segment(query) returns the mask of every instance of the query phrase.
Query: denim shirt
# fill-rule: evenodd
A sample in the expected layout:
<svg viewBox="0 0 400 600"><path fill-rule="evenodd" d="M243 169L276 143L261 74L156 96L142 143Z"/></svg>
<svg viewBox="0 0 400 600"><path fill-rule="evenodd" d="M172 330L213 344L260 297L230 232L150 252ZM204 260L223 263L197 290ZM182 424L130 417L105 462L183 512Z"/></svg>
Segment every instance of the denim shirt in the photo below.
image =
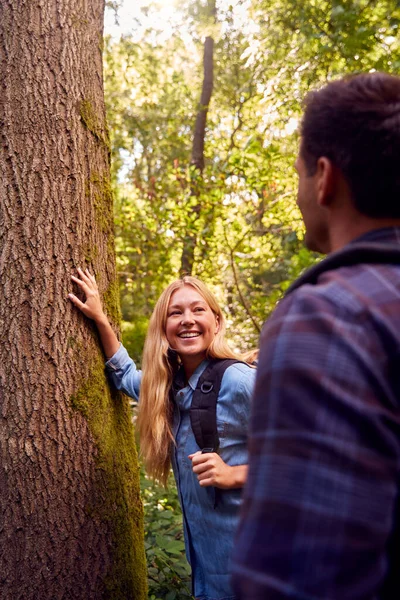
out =
<svg viewBox="0 0 400 600"><path fill-rule="evenodd" d="M191 428L189 411L194 391L200 376L207 366L209 361L205 360L197 367L186 386L179 388L179 384L184 384L183 380L179 381L179 373L174 383L174 388L179 390L174 394L173 432L176 443L172 451L171 460L183 514L186 554L192 569L192 579L195 598L201 600L235 600L230 581L230 564L234 538L238 522L238 512L241 502L241 489L222 490L211 487L201 487L192 469L192 464L188 456L199 450ZM222 379L217 405L217 425L220 442L219 454L224 462L231 466L248 464L247 436L251 397L255 378L255 370L244 363L236 363L227 368ZM123 345L106 364L113 384L130 396L138 400L142 373L136 367Z"/></svg>

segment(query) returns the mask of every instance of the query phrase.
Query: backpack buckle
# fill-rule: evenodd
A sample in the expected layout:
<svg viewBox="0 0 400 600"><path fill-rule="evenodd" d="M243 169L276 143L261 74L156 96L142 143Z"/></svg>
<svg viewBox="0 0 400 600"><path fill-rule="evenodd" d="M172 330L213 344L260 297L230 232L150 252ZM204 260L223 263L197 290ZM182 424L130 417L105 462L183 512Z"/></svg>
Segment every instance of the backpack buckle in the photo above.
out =
<svg viewBox="0 0 400 600"><path fill-rule="evenodd" d="M207 381L203 382L200 388L201 392L206 394L210 392L213 388L214 387L212 382L208 382Z"/></svg>

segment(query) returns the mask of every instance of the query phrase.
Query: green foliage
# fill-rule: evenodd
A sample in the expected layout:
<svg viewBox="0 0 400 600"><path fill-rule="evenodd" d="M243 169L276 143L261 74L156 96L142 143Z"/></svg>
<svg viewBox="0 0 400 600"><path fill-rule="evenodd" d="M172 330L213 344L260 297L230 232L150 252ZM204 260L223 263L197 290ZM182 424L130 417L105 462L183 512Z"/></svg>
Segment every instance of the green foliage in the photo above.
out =
<svg viewBox="0 0 400 600"><path fill-rule="evenodd" d="M148 325L148 318L144 316L139 315L132 321L122 321L122 341L129 354L136 364L140 364L143 350L144 343ZM129 308L127 310L129 313Z"/></svg>
<svg viewBox="0 0 400 600"><path fill-rule="evenodd" d="M242 350L256 346L261 325L292 280L316 258L302 247L303 225L296 204L297 177L293 168L298 146L297 126L301 117L301 102L307 91L345 73L377 69L396 72L400 64L399 7L393 0L320 0L304 0L252 0L247 7L239 1L218 8L217 19L209 17L209 2L188 0L181 3L169 30L159 31L138 22L132 34L118 41L107 39L105 52L107 109L111 132L116 219L117 258L120 275L123 320L139 323L139 340L161 290L179 274L184 241L189 238L195 240L193 273L207 282L216 293L226 313L229 333L235 347ZM201 178L190 164L193 130L201 87L204 34L214 36L214 88L208 113L205 146L206 163ZM146 7L147 24L158 8ZM139 356L139 343L133 351Z"/></svg>
<svg viewBox="0 0 400 600"><path fill-rule="evenodd" d="M191 590L190 568L185 555L182 524L182 516L175 484L171 475L167 490L148 479L142 469L141 474L141 485L145 514L145 545L148 568L149 600L177 600L192 599Z"/></svg>

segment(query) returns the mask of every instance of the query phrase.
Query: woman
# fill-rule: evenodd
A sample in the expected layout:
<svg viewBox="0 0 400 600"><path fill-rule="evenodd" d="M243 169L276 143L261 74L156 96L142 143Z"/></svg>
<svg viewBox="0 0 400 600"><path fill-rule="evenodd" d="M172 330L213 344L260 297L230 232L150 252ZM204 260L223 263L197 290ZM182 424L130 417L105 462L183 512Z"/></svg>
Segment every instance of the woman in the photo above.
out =
<svg viewBox="0 0 400 600"><path fill-rule="evenodd" d="M143 373L137 369L124 347L120 344L103 311L95 278L89 272L78 269L79 277L71 277L84 293L87 301L81 302L74 294L68 294L71 301L88 317L95 321L107 359L106 365L115 386L136 399L140 398L138 420L141 452L148 472L165 483L172 463L183 514L186 554L191 565L194 594L198 600L235 600L230 585L230 558L238 518L241 490L247 475L247 432L250 400L256 371L245 363L234 363L224 373L217 401L217 425L220 442L219 452L202 453L196 443L191 426L189 412L194 390L201 375L211 359L238 358L230 349L225 340L225 321L221 310L213 295L203 283L192 277L185 277L170 284L160 296L150 320L143 356ZM218 488L218 503L215 502L215 488Z"/></svg>

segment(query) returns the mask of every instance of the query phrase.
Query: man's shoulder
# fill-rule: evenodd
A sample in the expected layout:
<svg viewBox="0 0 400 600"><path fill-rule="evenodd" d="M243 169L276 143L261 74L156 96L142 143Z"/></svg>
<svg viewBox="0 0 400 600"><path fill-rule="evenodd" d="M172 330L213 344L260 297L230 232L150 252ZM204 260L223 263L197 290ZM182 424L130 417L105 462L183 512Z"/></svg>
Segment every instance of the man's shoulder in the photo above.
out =
<svg viewBox="0 0 400 600"><path fill-rule="evenodd" d="M343 307L343 300L345 305L348 304L349 299L353 297L355 290L352 285L348 285L348 278L342 278L338 272L334 273L330 272L320 276L317 283L313 284L309 283L305 283L292 291L280 300L276 309L270 317L278 319L284 317L291 319L295 319L298 314L300 318L302 314L311 312L320 311L326 312L335 311L339 305Z"/></svg>
<svg viewBox="0 0 400 600"><path fill-rule="evenodd" d="M364 311L372 306L376 307L383 306L391 301L400 302L400 265L386 264L376 264L362 263L355 265L342 267L322 273L314 287L314 291L318 296L326 298L335 305L339 304L343 310L348 310L354 312Z"/></svg>
<svg viewBox="0 0 400 600"><path fill-rule="evenodd" d="M325 310L335 310L340 307L341 312L347 311L355 313L362 311L371 304L378 305L395 300L400 302L400 266L396 265L376 264L358 264L350 266L345 266L323 272L314 285L306 283L289 294L281 301L284 310L285 305L293 310L300 310L308 305L319 306Z"/></svg>

